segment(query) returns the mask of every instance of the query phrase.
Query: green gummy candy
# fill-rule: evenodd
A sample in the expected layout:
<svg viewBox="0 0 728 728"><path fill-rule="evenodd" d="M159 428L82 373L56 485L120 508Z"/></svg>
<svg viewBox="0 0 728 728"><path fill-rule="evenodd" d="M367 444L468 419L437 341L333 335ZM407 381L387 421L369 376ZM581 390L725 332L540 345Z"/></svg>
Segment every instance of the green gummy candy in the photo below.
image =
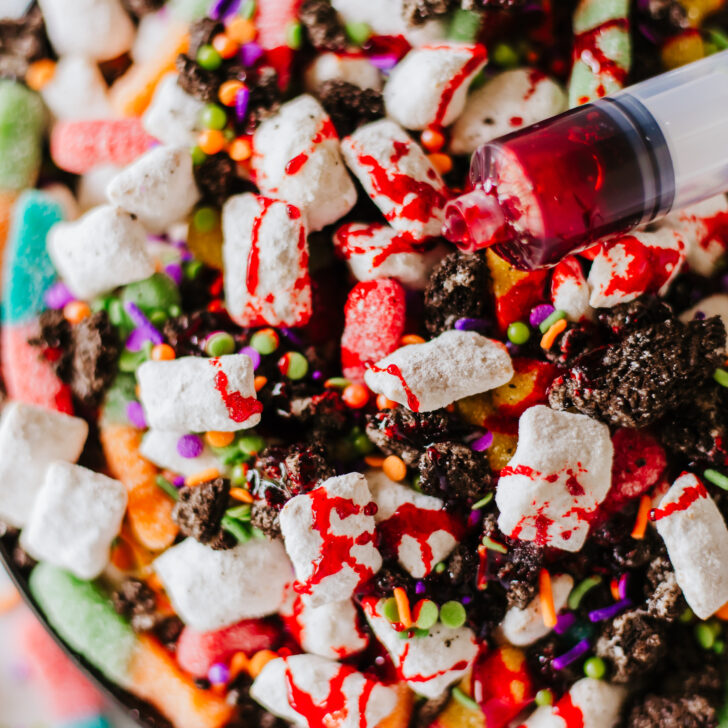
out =
<svg viewBox="0 0 728 728"><path fill-rule="evenodd" d="M101 414L101 419L104 424L114 423L121 424L129 424L129 420L127 414L127 407L129 403L136 400L136 377L132 374L119 372L111 386L106 393Z"/></svg>
<svg viewBox="0 0 728 728"><path fill-rule="evenodd" d="M33 186L36 180L42 157L42 137L46 120L46 115L42 101L38 94L19 83L9 80L1 80L0 85L0 189L11 190L19 190Z"/></svg>
<svg viewBox="0 0 728 728"><path fill-rule="evenodd" d="M181 302L179 292L175 283L170 277L162 273L156 273L144 280L127 285L122 294L123 303L132 302L138 306L144 313L148 314L157 309L167 310L174 305L179 306Z"/></svg>
<svg viewBox="0 0 728 728"><path fill-rule="evenodd" d="M32 572L29 581L31 593L55 630L72 648L83 656L106 676L123 687L130 686L129 666L137 644L137 639L130 625L116 613L109 598L93 583L79 580L68 572L46 563L39 563Z"/></svg>
<svg viewBox="0 0 728 728"><path fill-rule="evenodd" d="M579 34L603 24L608 21L623 18L627 18L629 13L629 0L582 0L576 10L573 17L573 30L575 34Z"/></svg>

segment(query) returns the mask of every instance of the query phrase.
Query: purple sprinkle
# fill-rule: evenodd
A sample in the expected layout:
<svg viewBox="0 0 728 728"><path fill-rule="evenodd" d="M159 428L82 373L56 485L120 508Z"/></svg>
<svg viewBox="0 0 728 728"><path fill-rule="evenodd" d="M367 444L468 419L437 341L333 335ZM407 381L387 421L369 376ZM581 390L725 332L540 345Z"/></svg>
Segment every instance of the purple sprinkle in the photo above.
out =
<svg viewBox="0 0 728 728"><path fill-rule="evenodd" d="M150 341L155 345L163 343L162 334L149 321L138 306L130 301L124 302L124 308L137 329L141 331L146 340Z"/></svg>
<svg viewBox="0 0 728 728"><path fill-rule="evenodd" d="M323 378L323 372L319 370L316 370L312 372L311 376L313 380L317 381Z"/></svg>
<svg viewBox="0 0 728 728"><path fill-rule="evenodd" d="M468 527L472 527L476 525L480 522L482 515L481 511L479 509L471 510L471 511L468 517Z"/></svg>
<svg viewBox="0 0 728 728"><path fill-rule="evenodd" d="M706 314L704 312L700 311L696 311L693 317L694 320L703 320L706 318Z"/></svg>
<svg viewBox="0 0 728 728"><path fill-rule="evenodd" d="M187 434L180 437L177 443L177 451L179 455L185 458L191 459L199 457L202 453L204 447L201 438L193 434Z"/></svg>
<svg viewBox="0 0 728 728"><path fill-rule="evenodd" d="M136 427L142 429L147 427L146 419L143 408L140 402L132 401L127 404L126 410L127 416L131 424Z"/></svg>
<svg viewBox="0 0 728 728"><path fill-rule="evenodd" d="M572 612L565 612L557 616L557 622L554 628L554 633L561 635L567 632L572 627L576 620L576 615Z"/></svg>
<svg viewBox="0 0 728 728"><path fill-rule="evenodd" d="M262 56L264 52L263 48L256 42L253 41L243 44L240 50L240 59L243 66L250 69Z"/></svg>
<svg viewBox="0 0 728 728"><path fill-rule="evenodd" d="M415 593L418 595L424 594L426 590L426 586L423 581L418 580L415 585Z"/></svg>
<svg viewBox="0 0 728 728"><path fill-rule="evenodd" d="M225 19L233 14L238 10L242 0L215 0L212 5L208 14L212 18L216 20Z"/></svg>
<svg viewBox="0 0 728 728"><path fill-rule="evenodd" d="M244 346L238 353L246 355L251 359L253 365L253 369L256 370L260 366L262 358L260 353L257 350L250 346Z"/></svg>
<svg viewBox="0 0 728 728"><path fill-rule="evenodd" d="M215 663L209 668L208 675L208 679L211 684L226 684L230 678L230 670L224 663Z"/></svg>
<svg viewBox="0 0 728 728"><path fill-rule="evenodd" d="M471 442L470 446L473 451L480 452L484 451L491 447L493 443L494 435L490 432L486 432L486 433L472 442Z"/></svg>
<svg viewBox="0 0 728 728"><path fill-rule="evenodd" d="M532 327L537 327L553 313L554 313L555 309L551 304L539 304L530 311L529 322Z"/></svg>
<svg viewBox="0 0 728 728"><path fill-rule="evenodd" d="M134 329L128 337L125 346L129 351L136 352L141 350L145 342L149 340L149 339L146 333L143 329Z"/></svg>
<svg viewBox="0 0 728 728"><path fill-rule="evenodd" d="M521 346L517 345L510 341L506 341L505 344L508 351L512 356L518 356L521 350Z"/></svg>
<svg viewBox="0 0 728 728"><path fill-rule="evenodd" d="M244 121L248 108L250 96L250 92L248 88L244 86L238 90L235 99L235 108L237 120L241 122Z"/></svg>
<svg viewBox="0 0 728 728"><path fill-rule="evenodd" d="M166 265L164 269L165 273L174 281L176 285L180 285L182 281L183 275L182 266L178 263L171 263Z"/></svg>
<svg viewBox="0 0 728 728"><path fill-rule="evenodd" d="M473 330L474 331L485 331L489 329L491 324L488 320L480 318L472 318L464 317L456 320L454 326L455 329L467 331Z"/></svg>
<svg viewBox="0 0 728 728"><path fill-rule="evenodd" d="M592 611L588 614L590 621L595 623L613 618L620 612L633 604L629 598L623 598L613 604L603 608Z"/></svg>
<svg viewBox="0 0 728 728"><path fill-rule="evenodd" d="M305 343L303 339L298 332L294 329L287 327L279 327L278 331L292 343L296 346L300 347L304 347Z"/></svg>
<svg viewBox="0 0 728 728"><path fill-rule="evenodd" d="M369 62L381 71L388 71L398 64L398 59L396 55L392 54L383 54L379 55L372 55L368 57Z"/></svg>
<svg viewBox="0 0 728 728"><path fill-rule="evenodd" d="M620 599L627 599L627 592L629 581L629 575L626 571L620 578L618 584L618 592Z"/></svg>
<svg viewBox="0 0 728 728"><path fill-rule="evenodd" d="M44 296L44 301L47 307L51 309L61 309L68 303L76 299L63 282L59 281L51 286L46 292Z"/></svg>
<svg viewBox="0 0 728 728"><path fill-rule="evenodd" d="M471 601L471 597L469 596L463 596L460 600L460 602L464 605L468 605Z"/></svg>
<svg viewBox="0 0 728 728"><path fill-rule="evenodd" d="M590 650L590 644L588 640L584 639L579 642L571 649L567 652L553 659L552 665L555 670L561 670L580 658L584 654Z"/></svg>
<svg viewBox="0 0 728 728"><path fill-rule="evenodd" d="M176 476L173 480L173 485L178 488L184 487L185 483L185 478L182 476Z"/></svg>

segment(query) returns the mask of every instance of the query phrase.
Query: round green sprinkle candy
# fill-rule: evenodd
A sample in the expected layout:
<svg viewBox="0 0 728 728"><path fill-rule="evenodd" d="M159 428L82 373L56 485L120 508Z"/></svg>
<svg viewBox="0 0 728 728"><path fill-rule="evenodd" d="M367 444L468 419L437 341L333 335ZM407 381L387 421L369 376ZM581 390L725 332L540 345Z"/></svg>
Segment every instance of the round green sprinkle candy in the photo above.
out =
<svg viewBox="0 0 728 728"><path fill-rule="evenodd" d="M452 695L455 700L465 707L473 711L477 711L480 715L481 709L477 702L468 696L458 687L454 687L452 690Z"/></svg>
<svg viewBox="0 0 728 728"><path fill-rule="evenodd" d="M713 651L717 654L722 654L725 650L725 642L722 640L715 640L713 647Z"/></svg>
<svg viewBox="0 0 728 728"><path fill-rule="evenodd" d="M256 351L262 355L267 355L272 353L279 347L279 337L273 329L263 329L253 334L250 340L250 344Z"/></svg>
<svg viewBox="0 0 728 728"><path fill-rule="evenodd" d="M695 625L694 634L697 641L702 648L707 650L713 648L715 641L715 636L707 623L702 622Z"/></svg>
<svg viewBox="0 0 728 728"><path fill-rule="evenodd" d="M203 69L213 71L218 69L222 64L222 57L212 45L205 44L200 47L197 53L196 60L197 62Z"/></svg>
<svg viewBox="0 0 728 728"><path fill-rule="evenodd" d="M354 447L360 455L365 455L369 454L373 451L374 447L372 443L369 439L366 434L362 433L353 438L353 445Z"/></svg>
<svg viewBox="0 0 728 728"><path fill-rule="evenodd" d="M169 305L168 312L169 316L172 317L176 317L180 315L181 313L181 309L179 305L174 304L170 306Z"/></svg>
<svg viewBox="0 0 728 728"><path fill-rule="evenodd" d="M686 608L680 616L679 621L683 623L687 623L691 622L694 617L694 614L690 608L686 606Z"/></svg>
<svg viewBox="0 0 728 728"><path fill-rule="evenodd" d="M190 280L194 280L199 275L202 270L204 265L201 261L197 260L192 260L184 264L183 271L186 278Z"/></svg>
<svg viewBox="0 0 728 728"><path fill-rule="evenodd" d="M713 377L715 381L719 384L724 387L728 387L728 371L721 368L715 370Z"/></svg>
<svg viewBox="0 0 728 728"><path fill-rule="evenodd" d="M233 467L231 474L231 482L236 486L241 486L247 484L247 471L242 464L238 464Z"/></svg>
<svg viewBox="0 0 728 728"><path fill-rule="evenodd" d="M414 628L414 636L420 638L426 637L429 636L429 629Z"/></svg>
<svg viewBox="0 0 728 728"><path fill-rule="evenodd" d="M211 357L218 357L230 354L235 351L235 340L228 332L216 332L208 337L205 342L205 352Z"/></svg>
<svg viewBox="0 0 728 728"><path fill-rule="evenodd" d="M164 310L156 309L150 313L148 317L151 323L156 326L162 326L166 322L167 318L167 314Z"/></svg>
<svg viewBox="0 0 728 728"><path fill-rule="evenodd" d="M728 476L725 475L716 470L712 469L706 469L703 474L705 479L724 490L728 490Z"/></svg>
<svg viewBox="0 0 728 728"><path fill-rule="evenodd" d="M463 605L457 601L453 600L444 603L440 609L440 620L445 627L456 628L462 627L465 624L467 617L466 611Z"/></svg>
<svg viewBox="0 0 728 728"><path fill-rule="evenodd" d="M417 616L415 623L416 627L421 629L428 630L434 626L437 622L439 617L439 609L436 603L427 599L423 599L417 604L415 608Z"/></svg>
<svg viewBox="0 0 728 728"><path fill-rule="evenodd" d="M199 232L203 233L212 231L217 226L219 218L219 214L217 210L211 207L204 206L199 208L194 212L193 219L193 225Z"/></svg>
<svg viewBox="0 0 728 728"><path fill-rule="evenodd" d="M260 452L264 449L266 444L264 439L260 436L256 434L247 434L242 436L238 440L238 446L241 452L247 455L251 455L251 456Z"/></svg>
<svg viewBox="0 0 728 728"><path fill-rule="evenodd" d="M363 45L371 36L371 28L366 22L356 22L352 21L345 24L345 31L349 41L355 45Z"/></svg>
<svg viewBox="0 0 728 728"><path fill-rule="evenodd" d="M148 316L159 310L167 312L172 305L179 305L181 301L179 291L174 281L164 273L156 273L146 279L129 284L124 290L121 297L123 303L134 303Z"/></svg>
<svg viewBox="0 0 728 728"><path fill-rule="evenodd" d="M392 623L396 623L399 622L399 614L396 600L392 597L385 600L381 608L382 613L387 620Z"/></svg>
<svg viewBox="0 0 728 728"><path fill-rule="evenodd" d="M443 573L445 571L446 567L445 563L443 562L439 562L435 567L434 571L439 574Z"/></svg>
<svg viewBox="0 0 728 728"><path fill-rule="evenodd" d="M256 4L255 0L245 0L240 9L239 14L244 18L249 20L253 18L255 14L256 10Z"/></svg>
<svg viewBox="0 0 728 728"><path fill-rule="evenodd" d="M207 158L207 156L198 145L191 148L191 155L192 161L195 166L200 166Z"/></svg>
<svg viewBox="0 0 728 728"><path fill-rule="evenodd" d="M492 50L491 57L495 64L504 68L513 68L518 66L520 62L520 57L517 51L510 45L506 43L498 43Z"/></svg>
<svg viewBox="0 0 728 728"><path fill-rule="evenodd" d="M300 22L295 21L289 24L286 29L286 45L293 50L297 50L301 47L303 40L303 30Z"/></svg>
<svg viewBox="0 0 728 728"><path fill-rule="evenodd" d="M552 691L547 688L538 691L535 696L535 701L536 705L540 707L545 706L549 706L553 704L554 697Z"/></svg>
<svg viewBox="0 0 728 728"><path fill-rule="evenodd" d="M308 360L300 353L293 351L285 354L279 362L279 368L282 374L293 380L299 380L306 376L309 368Z"/></svg>
<svg viewBox="0 0 728 728"><path fill-rule="evenodd" d="M227 115L222 107L216 104L209 104L205 106L200 115L200 122L202 127L208 129L223 130L227 123Z"/></svg>
<svg viewBox="0 0 728 728"><path fill-rule="evenodd" d="M584 673L587 677L598 680L604 677L606 670L606 666L603 660L599 657L591 657L586 660L583 667Z"/></svg>
<svg viewBox="0 0 728 728"><path fill-rule="evenodd" d="M513 344L522 345L528 341L530 337L530 331L528 326L524 322L519 321L509 324L507 331L507 337Z"/></svg>
<svg viewBox="0 0 728 728"><path fill-rule="evenodd" d="M562 310L556 310L540 323L539 328L542 333L546 333L551 327L554 324L560 320L566 318L566 313Z"/></svg>

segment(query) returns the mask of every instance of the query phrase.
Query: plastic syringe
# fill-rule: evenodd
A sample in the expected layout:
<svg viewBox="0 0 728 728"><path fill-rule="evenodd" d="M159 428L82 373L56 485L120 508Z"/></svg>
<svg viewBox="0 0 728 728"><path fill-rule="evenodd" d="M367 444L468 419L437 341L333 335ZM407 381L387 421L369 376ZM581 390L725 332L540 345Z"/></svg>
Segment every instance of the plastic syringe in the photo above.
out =
<svg viewBox="0 0 728 728"><path fill-rule="evenodd" d="M728 190L728 50L654 78L487 143L473 153L470 174L472 190L450 202L446 209L445 236L466 252L493 246L497 253L521 269L551 266L568 255L586 248L600 240L624 233L676 210Z"/></svg>

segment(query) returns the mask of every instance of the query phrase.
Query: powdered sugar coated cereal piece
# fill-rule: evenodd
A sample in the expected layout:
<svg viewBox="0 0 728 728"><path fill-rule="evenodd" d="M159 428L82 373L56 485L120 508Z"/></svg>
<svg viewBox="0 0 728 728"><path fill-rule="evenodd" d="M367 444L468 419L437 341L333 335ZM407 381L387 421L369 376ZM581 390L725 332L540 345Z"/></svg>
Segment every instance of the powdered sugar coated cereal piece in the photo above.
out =
<svg viewBox="0 0 728 728"><path fill-rule="evenodd" d="M448 196L447 187L422 150L399 125L388 119L382 119L362 126L341 142L342 153L348 166L361 183L367 193L393 228L399 232L408 233L416 242L431 236L440 235L444 216L444 209Z"/></svg>
<svg viewBox="0 0 728 728"><path fill-rule="evenodd" d="M61 460L74 463L82 452L88 433L88 425L84 420L44 408L19 402L9 402L4 409L0 423L0 517L12 526L21 527L27 522L37 495L43 483L46 469L51 462Z"/></svg>
<svg viewBox="0 0 728 728"><path fill-rule="evenodd" d="M373 504L366 479L361 473L351 473L330 478L309 493L296 496L287 502L280 513L280 524L285 546L296 572L296 591L306 596L310 605L314 607L348 598L358 586L366 581L381 568L382 558L374 543L375 520L371 514Z"/></svg>
<svg viewBox="0 0 728 728"><path fill-rule="evenodd" d="M252 685L250 693L254 699L272 713L299 726L310 728L319 728L328 724L337 728L374 728L394 710L398 699L394 689L378 683L358 672L354 668L319 656L303 654L275 659L267 663Z"/></svg>
<svg viewBox="0 0 728 728"><path fill-rule="evenodd" d="M454 154L470 154L483 144L523 126L527 126L565 111L567 107L567 97L560 85L536 69L523 68L504 71L491 78L481 87L469 95L463 111L453 126L450 147Z"/></svg>
<svg viewBox="0 0 728 728"><path fill-rule="evenodd" d="M106 191L109 202L135 215L150 232L161 232L188 215L200 196L194 177L192 159L187 147L158 146L149 150L110 181Z"/></svg>
<svg viewBox="0 0 728 728"><path fill-rule="evenodd" d="M308 95L302 95L281 106L277 113L263 121L254 133L252 167L256 183L263 194L282 199L296 206L304 213L308 228L314 232L334 222L350 211L356 202L356 191L341 158L337 133L329 117L316 99Z"/></svg>
<svg viewBox="0 0 728 728"><path fill-rule="evenodd" d="M309 66L304 75L305 88L311 93L315 93L321 84L328 80L340 80L357 86L362 89L372 88L378 91L381 87L381 73L364 55L357 55L350 53L341 54L332 52L318 54Z"/></svg>
<svg viewBox="0 0 728 728"><path fill-rule="evenodd" d="M718 315L721 319L727 332L728 330L728 294L719 293L709 296L701 300L697 304L680 315L680 320L687 323L692 320L698 315L708 318Z"/></svg>
<svg viewBox="0 0 728 728"><path fill-rule="evenodd" d="M608 426L585 415L556 411L539 404L526 410L519 420L519 435L517 448L513 457L502 471L497 485L496 502L500 511L498 526L507 536L573 552L580 551L588 534L591 515L605 498L610 488L613 451Z"/></svg>
<svg viewBox="0 0 728 728"><path fill-rule="evenodd" d="M256 426L260 420L262 405L256 398L252 360L244 354L233 354L215 358L183 357L169 361L146 361L137 370L140 398L148 425L152 428L178 432L235 431Z"/></svg>
<svg viewBox="0 0 728 728"><path fill-rule="evenodd" d="M281 541L252 539L229 550L215 550L189 538L167 550L152 563L179 617L188 625L199 631L216 630L236 623L243 619L257 618L276 613L282 604L285 590L294 576Z"/></svg>
<svg viewBox="0 0 728 728"><path fill-rule="evenodd" d="M191 458L182 456L178 449L178 442L185 433L166 431L155 429L149 429L144 435L139 450L141 455L159 467L188 477L197 473L214 468L222 472L223 468L220 460L207 445L204 445L200 456Z"/></svg>
<svg viewBox="0 0 728 728"><path fill-rule="evenodd" d="M109 182L121 171L120 167L112 165L101 164L92 168L92 169L80 176L77 189L77 201L82 211L85 212L93 208L107 203L106 188Z"/></svg>
<svg viewBox="0 0 728 728"><path fill-rule="evenodd" d="M347 261L348 268L358 281L367 281L379 278L393 278L409 288L422 291L426 286L433 268L446 252L445 246L439 244L433 245L424 245L415 243L408 234L398 232L389 226L377 222L372 223L347 223L336 230L333 239L336 252Z"/></svg>
<svg viewBox="0 0 728 728"><path fill-rule="evenodd" d="M285 202L247 193L230 197L224 205L222 215L225 294L227 308L232 318L242 326L272 325L301 326L308 322L312 313L311 285L308 268L308 246L304 219L299 209Z"/></svg>
<svg viewBox="0 0 728 728"><path fill-rule="evenodd" d="M156 89L149 106L142 117L142 123L145 130L152 136L158 139L164 144L186 146L193 146L197 140L197 131L200 115L204 108L204 103L185 92L177 83L177 74L169 73L162 78Z"/></svg>
<svg viewBox="0 0 728 728"><path fill-rule="evenodd" d="M448 126L456 120L465 106L468 87L473 78L484 66L487 60L487 52L484 46L479 44L470 45L443 42L435 45L424 45L411 51L392 69L384 89L383 94L387 115L405 128L421 130L429 126Z"/></svg>
<svg viewBox="0 0 728 728"><path fill-rule="evenodd" d="M106 84L97 64L88 58L77 55L71 55L60 58L56 65L53 77L40 91L42 98L55 117L61 119L78 119L103 118L112 116L112 111L108 100Z"/></svg>
<svg viewBox="0 0 728 728"><path fill-rule="evenodd" d="M154 265L147 249L147 238L145 228L128 212L110 205L104 205L91 210L76 221L58 223L51 230L48 237L48 250L56 268L68 287L78 298L87 300L120 286L148 278L154 271Z"/></svg>
<svg viewBox="0 0 728 728"><path fill-rule="evenodd" d="M111 543L119 533L127 502L127 491L121 482L82 467L64 462L52 462L46 471L45 478L21 537L22 547L35 558L69 570L80 579L90 580L99 576L108 563Z"/></svg>
<svg viewBox="0 0 728 728"><path fill-rule="evenodd" d="M472 331L448 330L428 342L401 347L369 368L365 375L365 381L370 389L408 407L413 411L424 412L442 408L462 398L490 390L507 383L513 376L513 368L510 356L502 344Z"/></svg>
<svg viewBox="0 0 728 728"><path fill-rule="evenodd" d="M478 648L474 633L467 627L452 628L439 623L435 624L425 636L416 636L403 639L381 612L382 602L369 597L363 603L365 615L375 635L389 653L400 677L417 693L431 699L436 699L442 695L448 686L460 679L470 668L478 652Z"/></svg>
<svg viewBox="0 0 728 728"><path fill-rule="evenodd" d="M652 514L657 530L664 541L679 585L689 606L699 618L706 619L728 601L728 529L718 508L699 479L691 473L683 473L672 485Z"/></svg>
<svg viewBox="0 0 728 728"><path fill-rule="evenodd" d="M342 365L344 376L356 381L363 379L367 364L373 363L396 349L404 331L406 311L405 291L399 283L390 279L381 279L356 284L349 293L345 307L345 326L341 341Z"/></svg>
<svg viewBox="0 0 728 728"><path fill-rule="evenodd" d="M593 311L589 303L590 295L590 290L578 259L574 256L570 256L559 262L553 270L551 281L551 297L554 308L565 312L569 320L577 322L587 318L591 318Z"/></svg>

